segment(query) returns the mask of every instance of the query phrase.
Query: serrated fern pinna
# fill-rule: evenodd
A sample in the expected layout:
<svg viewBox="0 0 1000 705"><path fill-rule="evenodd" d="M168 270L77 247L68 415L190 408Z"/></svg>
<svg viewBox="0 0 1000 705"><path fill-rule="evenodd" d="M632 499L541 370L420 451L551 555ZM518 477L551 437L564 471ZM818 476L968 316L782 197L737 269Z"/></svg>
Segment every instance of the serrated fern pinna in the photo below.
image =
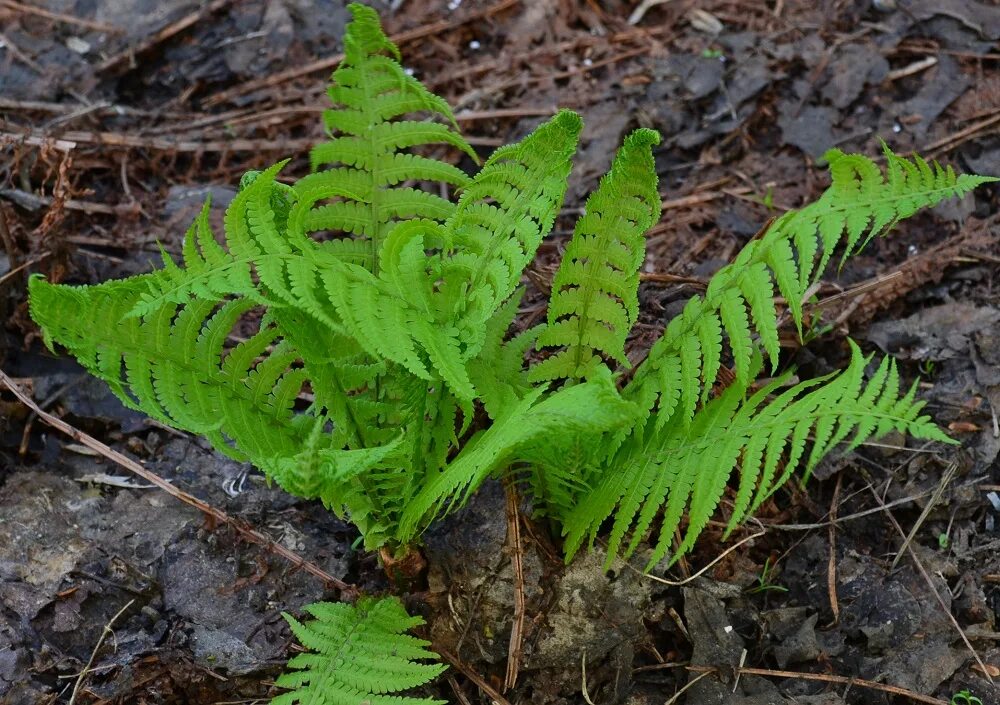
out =
<svg viewBox="0 0 1000 705"><path fill-rule="evenodd" d="M856 348L844 373L785 387L782 376L758 389L754 384L766 361L774 372L779 366L779 295L801 331L804 299L836 252L844 259L912 213L990 181L885 151L886 171L865 157L828 152L833 184L817 202L782 216L714 276L703 295L694 296L626 379L625 341L638 316L638 272L645 258L644 233L661 215L652 151L659 135L643 128L629 135L578 221L553 282L547 322L510 338L507 333L518 310L521 277L559 213L582 121L575 113L561 112L518 143L495 150L474 176L429 155L451 148L472 167L477 156L458 132L449 107L404 71L373 10L352 4L343 63L334 74L325 121L331 138L311 152L314 172L287 185L276 181L283 164L247 176L226 214L222 243L209 226L208 204L185 238L181 263L165 254L163 268L149 274L87 287L53 285L36 276L30 283L31 311L49 343L61 343L128 404L171 426L203 435L224 453L252 462L292 494L320 500L359 525L369 548L406 546L436 517L461 503L488 477L515 469L535 493L535 504L563 528L567 558L593 539L610 517L609 556L633 553L656 525L651 562L688 550L715 510L735 468L738 482L728 527L735 527L801 467L806 474L842 441L849 448L894 429L922 438L949 440L921 411L913 389L901 397L895 366L886 360L865 380L866 358ZM718 392L723 363L731 358L735 382ZM670 543L687 516L686 528L673 550Z"/></svg>

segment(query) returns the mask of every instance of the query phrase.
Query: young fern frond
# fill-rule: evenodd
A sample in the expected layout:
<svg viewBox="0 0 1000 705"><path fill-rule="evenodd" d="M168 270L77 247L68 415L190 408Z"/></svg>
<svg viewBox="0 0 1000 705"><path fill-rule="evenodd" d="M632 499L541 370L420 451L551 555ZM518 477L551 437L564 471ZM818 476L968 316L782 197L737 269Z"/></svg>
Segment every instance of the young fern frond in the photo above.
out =
<svg viewBox="0 0 1000 705"><path fill-rule="evenodd" d="M484 409L489 417L494 420L500 418L506 409L513 406L531 391L532 386L524 369L525 355L532 346L541 329L536 327L523 332L506 341L505 337L515 318L524 292L523 288L516 291L487 323L480 352L468 364L469 374L476 388Z"/></svg>
<svg viewBox="0 0 1000 705"><path fill-rule="evenodd" d="M562 111L518 143L498 148L463 192L455 211L445 225L454 238L442 266L443 287L451 292L461 319L473 337L481 341L485 324L517 288L522 273L531 261L543 237L549 233L562 204L574 153L582 126L580 116L570 111Z"/></svg>
<svg viewBox="0 0 1000 705"><path fill-rule="evenodd" d="M452 203L433 192L399 184L412 181L440 183L462 188L468 184L469 176L454 166L406 150L440 144L454 146L478 162L476 154L459 132L450 106L401 68L399 50L383 33L376 11L354 2L348 6L353 17L344 37L345 59L335 71L328 93L334 107L325 111L323 119L333 139L314 147L311 153L312 168L328 167L301 182L305 205L300 223L304 232L331 231L355 235L367 242L368 256L363 264L377 275L381 270L379 256L384 240L395 224L414 217L444 222L455 210ZM357 197L344 196L335 188L347 183L358 183ZM421 114L442 118L444 123L404 118ZM319 203L336 196L343 197L333 202Z"/></svg>
<svg viewBox="0 0 1000 705"><path fill-rule="evenodd" d="M335 266L342 263L338 249L323 246L290 227L303 205L296 189L277 182L276 177L286 162L281 162L262 172L247 172L254 177L241 181L241 189L226 211L224 222L224 245L218 243L208 221L208 203L187 233L183 246L183 266L179 266L164 252L162 274L149 280L140 300L128 314L132 316L145 315L168 303L183 304L193 299L218 301L230 296L247 297L270 307L293 306L300 308L330 327L337 328L338 322L328 314L329 302L323 294L314 274L318 268ZM351 192L341 187L338 192L345 195Z"/></svg>
<svg viewBox="0 0 1000 705"><path fill-rule="evenodd" d="M605 358L627 367L624 349L626 337L637 319L639 270L645 257L644 233L660 218L660 201L651 147L660 142L658 132L641 128L628 136L615 158L611 169L587 201L584 214L578 221L553 281L548 309L548 325L541 331L537 341L538 348L557 349L555 353L532 367L529 374L533 383L563 378L575 380L587 378L597 366L605 366Z"/></svg>
<svg viewBox="0 0 1000 705"><path fill-rule="evenodd" d="M361 597L356 604L323 602L310 604L303 609L315 618L303 623L284 613L295 636L308 651L290 658L287 671L276 680L276 686L293 690L273 698L270 705L445 705L442 700L394 695L428 683L441 674L447 667L438 662L438 655L427 648L431 643L406 633L425 622L419 617L411 617L397 598Z"/></svg>
<svg viewBox="0 0 1000 705"><path fill-rule="evenodd" d="M832 184L818 201L778 219L761 238L749 242L732 263L719 270L713 277L704 296L693 296L681 315L672 320L623 393L650 411L657 405L657 425L661 428L676 415L687 425L717 379L722 353L722 333L727 335L738 383L745 387L751 382L751 360L756 350L764 350L774 369L779 353L777 312L772 298L777 290L787 303L792 320L801 331L803 297L822 274L836 247L844 245L844 258L857 252L862 246L920 208L932 206L948 198L961 196L993 178L968 175L956 176L952 170L916 157L911 161L894 154L886 147L887 173L868 158L832 150L825 155L830 164Z"/></svg>
<svg viewBox="0 0 1000 705"><path fill-rule="evenodd" d="M631 437L608 463L602 480L565 519L567 561L588 538L592 542L605 519L614 517L608 548L608 561L620 554L630 556L648 533L661 506L665 508L647 570L667 555L685 511L689 519L680 544L673 552L673 561L691 548L716 509L732 472L738 469L739 485L727 535L800 469L807 476L821 459L850 437L846 450L895 430L917 438L953 443L928 417L919 415L924 403L915 400L915 386L901 397L894 361L886 357L866 385L863 381L864 369L870 360L853 343L850 367L836 375L802 382L770 399L787 379L787 375L761 388L747 398L742 387L732 385L698 411L690 424L672 424L648 438Z"/></svg>

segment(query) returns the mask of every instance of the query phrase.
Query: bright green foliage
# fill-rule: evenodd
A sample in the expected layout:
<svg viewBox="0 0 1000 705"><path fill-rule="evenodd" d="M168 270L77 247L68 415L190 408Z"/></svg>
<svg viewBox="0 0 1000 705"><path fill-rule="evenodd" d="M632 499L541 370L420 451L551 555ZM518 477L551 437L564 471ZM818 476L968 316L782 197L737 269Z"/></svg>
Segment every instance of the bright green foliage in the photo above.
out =
<svg viewBox="0 0 1000 705"><path fill-rule="evenodd" d="M588 439L599 438L604 429L621 427L635 416L635 407L622 400L606 370L603 377L586 383L562 389L546 396L544 387L537 387L515 403L507 407L488 429L477 434L456 459L425 487L406 509L400 533L404 541L414 538L421 520L439 513L446 503L450 506L461 505L483 480L517 460L530 460L538 447L549 445L554 437L562 435L586 443Z"/></svg>
<svg viewBox="0 0 1000 705"><path fill-rule="evenodd" d="M438 660L438 655L427 648L431 643L405 633L425 622L422 618L409 616L398 599L362 597L356 604L320 602L311 604L303 608L315 618L303 623L284 613L295 636L308 651L293 657L288 663L288 670L277 679L276 686L293 689L272 699L271 705L415 705L439 705L446 701L391 695L426 684L447 669L443 664L426 662Z"/></svg>
<svg viewBox="0 0 1000 705"><path fill-rule="evenodd" d="M399 64L399 49L383 34L376 11L356 3L350 7L354 18L344 39L345 60L334 73L328 95L335 107L324 112L325 125L334 138L312 149L311 160L314 170L323 165L333 167L300 181L297 186L300 196L314 204L348 184L355 195L311 208L303 217L302 227L305 232L334 231L361 236L350 242L367 245L360 263L378 275L383 244L393 225L404 219L417 218L443 223L454 211L452 203L437 194L401 184L413 181L445 183L464 188L470 181L464 172L448 164L403 149L440 144L458 147L476 161L476 154L458 131L452 112L446 101L428 91L418 80L407 74ZM444 118L446 124L403 118L416 113L427 113Z"/></svg>
<svg viewBox="0 0 1000 705"><path fill-rule="evenodd" d="M562 111L519 143L498 148L464 191L453 215L445 225L452 238L441 274L443 290L455 292L455 314L473 337L472 348L478 351L486 325L516 289L523 271L533 259L542 238L550 232L563 200L582 121L578 115L569 111Z"/></svg>
<svg viewBox="0 0 1000 705"><path fill-rule="evenodd" d="M651 531L655 534L652 562L687 551L711 518L735 469L736 499L728 527L737 526L800 469L806 474L839 444L849 448L894 429L922 438L945 440L910 392L901 397L895 366L885 360L865 382L866 359L855 349L844 373L783 388L785 378L755 389L765 358L774 372L780 366L778 293L801 331L805 298L839 248L844 259L912 213L991 180L886 153L887 172L865 157L829 152L833 184L817 202L782 216L713 277L703 296L693 296L623 386L619 375L628 365L625 342L638 316L638 274L645 257L643 234L661 215L653 154L659 135L643 128L630 134L577 222L551 290L547 322L507 338L521 302L521 277L559 214L582 122L577 114L564 110L516 144L497 149L471 179L455 165L429 158L428 146L454 147L453 157L476 156L457 132L449 107L404 71L373 10L352 4L343 63L334 74L326 120L332 138L312 151L313 168L327 167L287 185L277 180L284 163L245 176L218 238L210 226L207 205L186 236L180 263L165 254L162 270L92 287L58 286L31 279L31 311L50 346L58 341L128 404L173 427L203 435L228 455L251 461L290 493L320 501L357 524L371 549L414 542L431 520L462 504L486 478L511 472L532 490L534 507L562 526L570 557L610 519L609 555L632 554ZM732 359L736 383L717 390L722 367ZM525 365L533 347L541 358Z"/></svg>
<svg viewBox="0 0 1000 705"><path fill-rule="evenodd" d="M622 365L628 365L624 352L626 338L638 316L638 272L645 255L644 232L660 219L660 202L650 146L659 143L659 134L645 128L630 135L616 157L610 171L587 201L584 216L579 219L552 284L552 294L548 311L548 326L539 334L538 347L560 347L559 351L530 370L531 381L587 378L595 368L604 367L601 355Z"/></svg>
<svg viewBox="0 0 1000 705"><path fill-rule="evenodd" d="M592 542L604 520L613 515L614 521L609 543L609 559L620 552L631 554L650 528L659 508L666 506L649 568L667 554L686 507L688 523L675 557L690 549L716 508L733 471L738 469L738 491L727 529L727 535L801 468L807 477L819 460L843 440L849 450L869 439L895 430L918 437L952 443L928 417L918 415L924 403L915 401L916 385L900 398L898 374L893 360L885 357L867 384L863 379L865 366L870 362L853 343L850 367L836 375L802 382L783 390L787 374L746 396L741 386L732 385L698 411L690 424L674 423L647 440L633 434L606 464L617 471L602 474L601 483L565 518L566 552L571 557L588 536Z"/></svg>
<svg viewBox="0 0 1000 705"><path fill-rule="evenodd" d="M912 161L896 156L886 146L887 174L868 158L832 150L827 153L833 183L819 200L798 211L790 211L776 221L763 236L748 243L732 263L715 273L704 296L693 296L681 315L672 320L626 389L625 395L650 410L658 402L657 422L661 428L677 416L685 425L691 422L700 401L704 401L716 381L723 353L722 332L727 336L738 382L743 388L752 381L751 360L756 349L764 350L773 369L777 368L779 349L777 312L772 299L776 291L786 300L791 317L801 333L803 300L811 286L819 280L838 245L844 245L842 260L858 251L865 244L917 210L966 193L992 178L966 175L958 176L937 164L930 165L918 156Z"/></svg>
<svg viewBox="0 0 1000 705"><path fill-rule="evenodd" d="M163 423L204 435L220 450L238 459L287 457L295 453L308 435L307 418L292 413L292 406L304 383L303 372L288 365L296 356L269 325L223 354L227 338L241 315L254 305L238 298L218 306L206 301L164 305L143 319L126 316L138 297L129 282L113 282L91 287L54 286L38 278L31 279L31 313L47 336L52 336L65 346L89 372L104 380L128 406L140 410Z"/></svg>

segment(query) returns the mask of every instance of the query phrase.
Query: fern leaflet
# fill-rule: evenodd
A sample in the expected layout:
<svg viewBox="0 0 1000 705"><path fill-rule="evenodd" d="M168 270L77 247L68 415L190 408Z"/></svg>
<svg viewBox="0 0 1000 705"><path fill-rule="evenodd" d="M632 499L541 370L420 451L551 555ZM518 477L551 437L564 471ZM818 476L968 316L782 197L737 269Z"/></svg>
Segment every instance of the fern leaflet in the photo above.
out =
<svg viewBox="0 0 1000 705"><path fill-rule="evenodd" d="M582 122L578 114L562 111L518 143L498 148L463 193L454 213L445 224L454 237L441 271L443 288L454 292L463 325L469 329L475 352L482 338L484 325L516 289L523 271L532 260L543 237L548 234L561 207Z"/></svg>
<svg viewBox="0 0 1000 705"><path fill-rule="evenodd" d="M443 143L457 148L476 161L476 153L461 136L448 103L427 90L418 80L405 72L399 63L399 50L383 33L376 11L358 3L348 5L353 17L344 37L345 59L334 73L329 95L334 107L324 112L324 122L334 138L313 148L310 158L314 169L328 165L339 165L306 178L301 187L309 192L309 209L303 213L301 224L305 232L334 231L361 236L369 246L365 263L375 275L381 271L379 256L385 238L395 224L413 217L444 222L455 209L449 201L431 192L400 184L408 181L435 182L464 188L470 180L459 168L404 150ZM349 197L312 207L321 200L343 195L334 188L349 181L359 183L358 198ZM418 112L445 119L445 123L400 119Z"/></svg>
<svg viewBox="0 0 1000 705"><path fill-rule="evenodd" d="M308 435L307 417L293 413L293 404L307 377L297 363L299 355L274 326L266 325L248 339L227 350L226 342L238 320L255 305L250 300L236 299L219 306L211 302L194 301L182 306L166 305L142 319L125 315L138 300L142 277L90 287L56 286L35 276L30 283L32 314L49 337L62 343L90 373L106 382L123 403L165 424L206 436L219 451L241 460L250 459L265 469L273 459L294 455Z"/></svg>

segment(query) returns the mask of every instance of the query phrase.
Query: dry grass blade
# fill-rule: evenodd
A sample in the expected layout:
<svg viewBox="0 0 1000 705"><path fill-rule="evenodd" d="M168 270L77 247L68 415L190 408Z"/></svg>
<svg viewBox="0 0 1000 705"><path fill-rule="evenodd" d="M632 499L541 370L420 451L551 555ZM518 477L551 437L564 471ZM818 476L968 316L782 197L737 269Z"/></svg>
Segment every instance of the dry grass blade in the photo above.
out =
<svg viewBox="0 0 1000 705"><path fill-rule="evenodd" d="M742 675L751 675L776 678L787 678L816 681L866 688L906 698L914 702L923 703L930 705L950 705L947 701L932 697L923 695L907 689L863 679L829 674L815 673L808 673L789 671L758 668L740 667L737 672ZM686 670L702 673L713 673L719 670L713 667L688 665Z"/></svg>
<svg viewBox="0 0 1000 705"><path fill-rule="evenodd" d="M86 665L78 675L73 688L69 702L69 705L74 705L85 678L91 671L96 656L108 635L113 634L112 628L114 624L134 603L136 599L132 599L121 608L108 622L104 627Z"/></svg>
<svg viewBox="0 0 1000 705"><path fill-rule="evenodd" d="M910 545L905 543L906 535L892 514L886 509L885 514L904 541L905 550L909 553L917 569L943 611L958 633L967 648L990 683L994 683L989 670L973 646L962 628L932 582L931 578L919 557ZM881 498L873 488L869 488L878 503L883 504Z"/></svg>
<svg viewBox="0 0 1000 705"><path fill-rule="evenodd" d="M508 526L508 548L510 552L514 576L514 613L512 630L510 637L504 687L505 692L514 687L517 680L523 645L523 633L526 609L523 564L523 546L520 529L519 495L515 484L509 480L505 485L507 522Z"/></svg>
<svg viewBox="0 0 1000 705"><path fill-rule="evenodd" d="M940 482L915 523L906 537L891 565L889 570L894 570L904 554L909 548L912 541L916 534L951 482L958 468L958 464L952 461L944 473Z"/></svg>

